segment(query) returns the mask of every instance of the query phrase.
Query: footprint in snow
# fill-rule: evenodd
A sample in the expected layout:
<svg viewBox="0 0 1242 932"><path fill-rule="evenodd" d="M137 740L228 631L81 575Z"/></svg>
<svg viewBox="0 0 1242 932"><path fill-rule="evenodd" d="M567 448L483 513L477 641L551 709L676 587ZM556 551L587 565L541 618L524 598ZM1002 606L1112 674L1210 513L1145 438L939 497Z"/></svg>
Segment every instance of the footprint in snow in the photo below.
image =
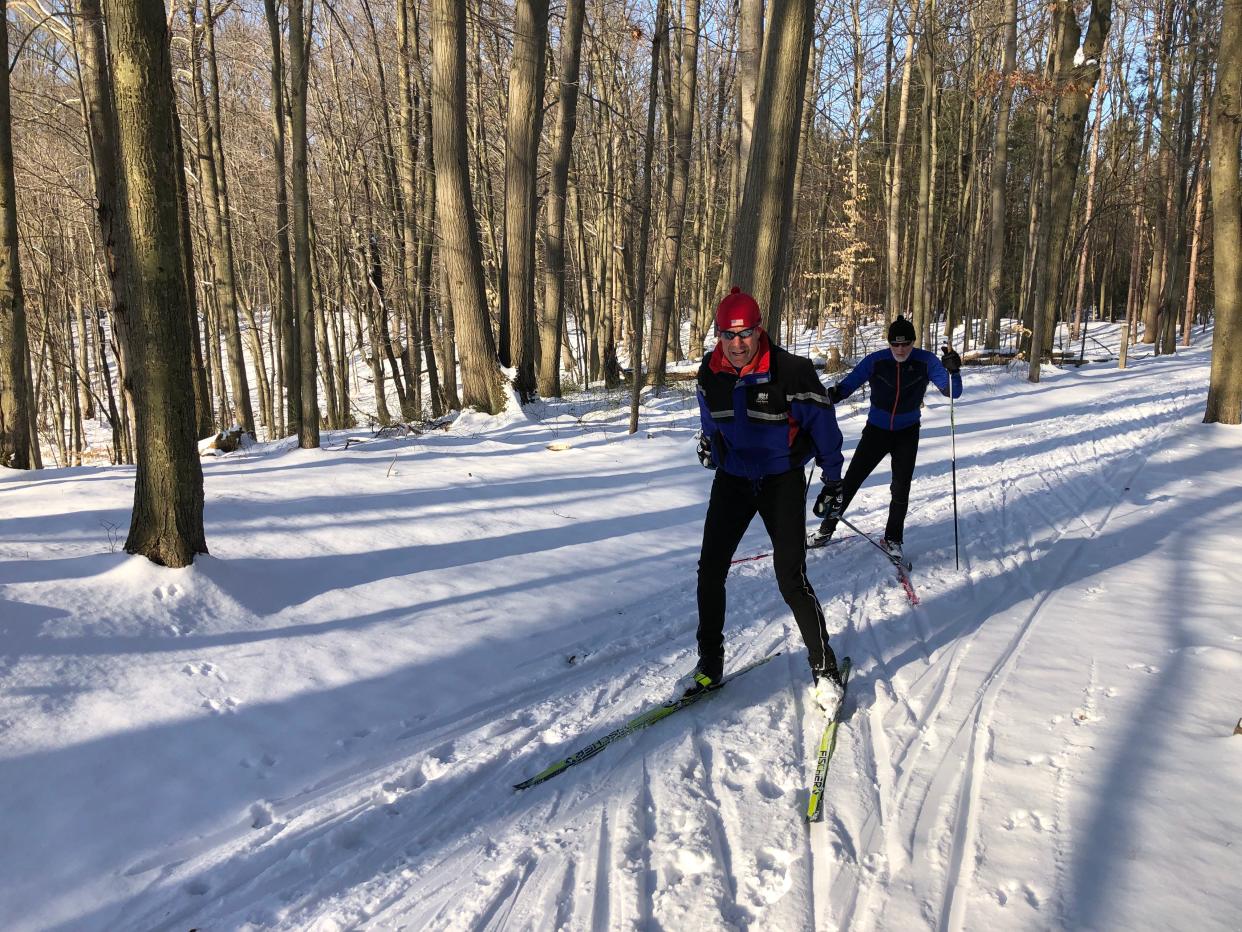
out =
<svg viewBox="0 0 1242 932"><path fill-rule="evenodd" d="M1028 828L1036 832L1043 832L1050 821L1048 816L1037 811L1020 809L1012 811L1002 824L1005 829L1012 831Z"/></svg>
<svg viewBox="0 0 1242 932"><path fill-rule="evenodd" d="M1012 879L1004 882L994 893L1000 906L1005 907L1015 897L1020 893L1027 904L1036 909L1040 909L1042 902L1042 897L1037 889L1033 885Z"/></svg>
<svg viewBox="0 0 1242 932"><path fill-rule="evenodd" d="M755 873L748 883L752 888L752 897L754 904L761 907L773 904L779 900L791 889L792 883L789 873L789 867L796 858L787 851L770 847L763 847L756 855Z"/></svg>
<svg viewBox="0 0 1242 932"><path fill-rule="evenodd" d="M1148 664L1132 663L1127 665L1128 669L1133 670L1140 670L1149 674L1157 674L1160 672L1160 668Z"/></svg>

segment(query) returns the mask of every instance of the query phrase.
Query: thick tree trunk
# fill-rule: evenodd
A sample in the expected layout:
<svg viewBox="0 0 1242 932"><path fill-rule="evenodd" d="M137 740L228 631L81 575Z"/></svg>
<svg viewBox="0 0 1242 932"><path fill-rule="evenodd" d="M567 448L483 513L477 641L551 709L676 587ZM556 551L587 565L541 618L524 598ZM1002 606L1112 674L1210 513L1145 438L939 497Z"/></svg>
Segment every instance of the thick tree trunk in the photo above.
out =
<svg viewBox="0 0 1242 932"><path fill-rule="evenodd" d="M731 260L733 282L755 297L765 316L765 326L771 334L780 334L794 183L799 150L802 107L804 103L806 76L813 32L814 4L808 0L771 0L753 140L742 204L737 220Z"/></svg>
<svg viewBox="0 0 1242 932"><path fill-rule="evenodd" d="M203 482L194 433L194 392L189 370L190 302L185 285L174 172L184 170L176 161L174 105L169 39L163 0L106 0L107 34L113 101L118 127L119 198L125 216L121 227L127 243L125 280L134 355L138 451L134 506L125 550L167 566L186 566L207 549L203 527Z"/></svg>
<svg viewBox="0 0 1242 932"><path fill-rule="evenodd" d="M0 75L0 465L26 470L32 466L32 446L37 443L33 412L29 404L31 379L26 317L19 260L16 191L12 145L9 74L7 0L0 0L0 61L5 64L4 73Z"/></svg>
<svg viewBox="0 0 1242 932"><path fill-rule="evenodd" d="M478 223L470 188L465 119L465 7L461 0L432 0L432 26L433 144L437 169L436 198L442 241L440 260L447 283L454 323L460 331L463 401L468 406L493 414L503 409L505 401L495 343L488 318L482 270L483 266Z"/></svg>
<svg viewBox="0 0 1242 932"><path fill-rule="evenodd" d="M565 21L562 27L559 72L559 100L547 199L547 220L545 240L544 306L540 332L540 364L538 391L544 397L561 397L561 337L565 322L565 231L566 197L573 139L576 128L580 61L586 0L567 0Z"/></svg>
<svg viewBox="0 0 1242 932"><path fill-rule="evenodd" d="M1204 423L1242 424L1242 191L1239 184L1239 148L1242 143L1242 0L1224 0L1223 14L1217 62L1217 84L1212 100L1210 155L1213 205L1214 273L1216 313L1212 360Z"/></svg>
<svg viewBox="0 0 1242 932"><path fill-rule="evenodd" d="M535 368L536 319L534 295L535 287L536 176L542 122L548 11L548 0L517 0L515 11L514 44L509 81L508 117L505 166L505 260L509 301L510 353L515 372L514 388L523 404L534 400L536 391Z"/></svg>

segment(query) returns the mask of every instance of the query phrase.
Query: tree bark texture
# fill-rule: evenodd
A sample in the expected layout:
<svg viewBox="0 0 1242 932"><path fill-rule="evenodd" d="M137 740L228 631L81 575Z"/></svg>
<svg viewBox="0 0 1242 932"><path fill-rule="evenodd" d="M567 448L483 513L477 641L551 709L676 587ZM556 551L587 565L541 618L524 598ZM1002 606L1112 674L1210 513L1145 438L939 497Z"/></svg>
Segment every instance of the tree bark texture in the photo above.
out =
<svg viewBox="0 0 1242 932"><path fill-rule="evenodd" d="M278 285L274 303L279 322L281 366L285 399L285 429L288 434L301 435L301 385L299 332L294 300L288 195L285 173L286 157L286 103L282 35L276 0L264 0L272 57L270 72L271 96L271 129L275 170L275 203L277 250L276 260Z"/></svg>
<svg viewBox="0 0 1242 932"><path fill-rule="evenodd" d="M510 353L515 372L514 388L523 403L534 400L536 390L535 369L536 320L534 295L535 281L536 181L542 121L548 12L548 0L517 0L515 12L514 45L510 71L505 169L505 245L510 327Z"/></svg>
<svg viewBox="0 0 1242 932"><path fill-rule="evenodd" d="M189 298L185 286L175 172L185 170L176 160L174 106L169 38L162 0L106 0L105 7L113 103L118 127L119 196L128 264L124 277L131 319L138 448L134 506L125 551L143 555L157 563L177 567L191 564L195 554L207 552L203 523L203 481L194 432L194 391L187 362L190 358Z"/></svg>
<svg viewBox="0 0 1242 932"><path fill-rule="evenodd" d="M766 329L772 334L780 334L794 181L799 153L801 118L814 19L814 3L809 0L771 0L765 40L754 136L730 262L734 283L755 297L764 315Z"/></svg>
<svg viewBox="0 0 1242 932"><path fill-rule="evenodd" d="M680 65L677 73L678 87L671 181L666 206L662 260L654 294L651 336L648 352L648 370L653 384L663 386L665 379L670 326L676 326L674 307L689 186L689 173L697 81L697 60L699 21L699 0L684 0L680 45Z"/></svg>
<svg viewBox="0 0 1242 932"><path fill-rule="evenodd" d="M1032 339L1030 381L1038 381L1041 357L1051 348L1052 334L1061 298L1071 210L1082 155L1086 121L1091 97L1100 72L1100 63L1111 22L1111 0L1093 0L1087 34L1079 49L1080 31L1071 0L1058 0L1054 13L1060 39L1057 71L1057 99L1050 132L1046 142L1052 149L1052 172L1047 221L1048 231L1046 255L1041 258L1035 272L1046 278L1042 286L1042 302L1034 307L1035 323Z"/></svg>
<svg viewBox="0 0 1242 932"><path fill-rule="evenodd" d="M1216 314L1212 360L1204 423L1242 424L1242 254L1242 190L1239 183L1240 149L1242 142L1242 0L1224 0L1223 14L1217 63L1217 82L1212 101L1210 149L1214 244L1213 273L1215 286Z"/></svg>
<svg viewBox="0 0 1242 932"><path fill-rule="evenodd" d="M1005 42L1000 77L1001 86L992 149L993 158L990 182L990 232L988 248L986 324L984 342L987 348L998 348L1006 217L1005 207L1008 158L1008 135L1014 90L1012 78L1016 62L1017 22L1017 0L1005 0L1004 11Z"/></svg>
<svg viewBox="0 0 1242 932"><path fill-rule="evenodd" d="M37 443L30 389L31 378L26 316L19 259L16 190L12 147L8 44L7 0L0 0L0 60L5 66L0 78L0 465L27 470L33 465L32 448Z"/></svg>
<svg viewBox="0 0 1242 932"><path fill-rule="evenodd" d="M559 97L555 138L546 199L547 213L545 236L544 308L540 331L539 394L546 397L561 397L560 377L562 337L565 321L565 232L566 198L573 139L576 130L580 63L586 0L567 0L565 20L561 30L561 44L559 64Z"/></svg>
<svg viewBox="0 0 1242 932"><path fill-rule="evenodd" d="M316 317L314 304L308 171L307 102L309 73L310 35L305 22L303 0L289 0L289 36L291 77L292 81L290 119L292 138L291 168L293 203L294 295L298 337L301 411L300 416L299 447L316 450L320 444L319 430L320 418L317 382ZM334 399L329 391L329 409L334 405Z"/></svg>
<svg viewBox="0 0 1242 932"><path fill-rule="evenodd" d="M433 146L437 170L436 183L437 212L441 234L440 258L449 293L461 357L462 402L466 405L494 415L503 409L505 403L500 368L486 306L479 228L470 187L466 133L465 44L465 0L432 0L432 38Z"/></svg>

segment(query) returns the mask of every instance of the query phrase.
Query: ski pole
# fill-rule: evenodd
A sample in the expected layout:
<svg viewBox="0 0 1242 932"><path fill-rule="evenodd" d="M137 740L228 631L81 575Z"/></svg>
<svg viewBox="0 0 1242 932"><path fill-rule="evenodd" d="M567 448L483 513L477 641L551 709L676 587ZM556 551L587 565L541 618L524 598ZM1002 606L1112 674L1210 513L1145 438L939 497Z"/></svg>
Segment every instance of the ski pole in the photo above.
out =
<svg viewBox="0 0 1242 932"><path fill-rule="evenodd" d="M879 543L860 529L847 519L842 516L837 519L866 540L882 552L891 562L895 562L895 557Z"/></svg>
<svg viewBox="0 0 1242 932"><path fill-rule="evenodd" d="M960 570L960 556L956 478L955 453L955 417L952 378L950 373L949 382L951 441L951 461L952 493L954 521L955 555L955 568ZM944 345L941 352L947 352L949 347Z"/></svg>

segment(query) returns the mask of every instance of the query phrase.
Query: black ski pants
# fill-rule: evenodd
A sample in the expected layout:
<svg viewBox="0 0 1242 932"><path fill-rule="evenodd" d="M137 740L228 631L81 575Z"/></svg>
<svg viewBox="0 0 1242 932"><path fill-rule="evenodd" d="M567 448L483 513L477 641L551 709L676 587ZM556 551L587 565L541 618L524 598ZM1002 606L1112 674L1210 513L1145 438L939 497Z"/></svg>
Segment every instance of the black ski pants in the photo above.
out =
<svg viewBox="0 0 1242 932"><path fill-rule="evenodd" d="M890 456L892 477L890 486L891 498L884 539L897 542L902 542L912 478L917 456L920 425L916 424L894 431L886 430L868 422L864 427L860 440L851 459L843 481L844 503L847 507L866 479L886 456Z"/></svg>
<svg viewBox="0 0 1242 932"><path fill-rule="evenodd" d="M812 671L835 667L821 606L806 575L805 548L806 478L801 468L753 481L718 471L713 482L705 523L698 573L697 593L699 620L697 635L700 661L706 673L718 676L722 671L724 657L723 632L726 609L726 580L735 551L756 512L760 515L771 540L774 571L782 597L791 608L807 648Z"/></svg>

